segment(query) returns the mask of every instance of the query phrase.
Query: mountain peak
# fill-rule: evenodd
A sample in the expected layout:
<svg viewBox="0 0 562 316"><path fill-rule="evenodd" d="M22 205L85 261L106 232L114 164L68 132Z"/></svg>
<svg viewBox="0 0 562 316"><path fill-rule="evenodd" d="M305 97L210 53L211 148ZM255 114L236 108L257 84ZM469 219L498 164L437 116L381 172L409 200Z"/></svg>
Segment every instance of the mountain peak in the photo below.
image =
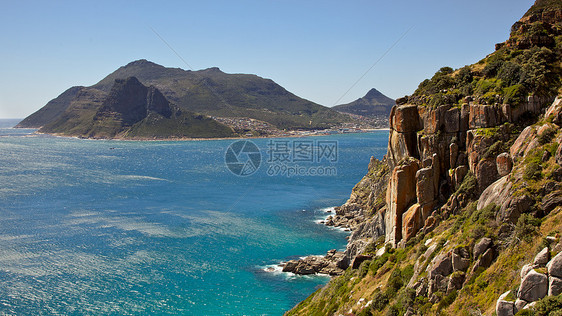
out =
<svg viewBox="0 0 562 316"><path fill-rule="evenodd" d="M381 116L386 118L390 113L391 108L394 106L395 102L396 101L386 96L376 89L372 87L365 96L347 104L338 105L332 108L341 112L364 116L371 117L376 117Z"/></svg>
<svg viewBox="0 0 562 316"><path fill-rule="evenodd" d="M381 92L374 88L371 88L363 98L368 99L378 98L382 96L385 97Z"/></svg>
<svg viewBox="0 0 562 316"><path fill-rule="evenodd" d="M223 73L225 72L221 71L219 67L212 67L205 69L201 70L201 72L212 73Z"/></svg>
<svg viewBox="0 0 562 316"><path fill-rule="evenodd" d="M163 67L161 66L145 59L140 59L131 62L124 66L125 68L133 66L145 66L147 65L152 66L156 66Z"/></svg>

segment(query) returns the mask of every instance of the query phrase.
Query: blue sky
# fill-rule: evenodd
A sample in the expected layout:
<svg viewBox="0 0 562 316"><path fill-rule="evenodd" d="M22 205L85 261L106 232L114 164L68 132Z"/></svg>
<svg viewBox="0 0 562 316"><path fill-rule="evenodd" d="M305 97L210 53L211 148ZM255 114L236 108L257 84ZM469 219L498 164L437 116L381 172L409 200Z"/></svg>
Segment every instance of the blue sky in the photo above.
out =
<svg viewBox="0 0 562 316"><path fill-rule="evenodd" d="M393 98L411 94L422 80L431 77L442 65L457 68L476 62L494 50L494 44L507 40L511 25L520 18L534 2L530 0L484 0L462 1L454 0L334 1L122 1L2 1L0 12L0 38L2 45L0 52L0 118L22 118L37 110L71 86L94 84L119 67L138 59L146 59L168 67L189 68L150 29L155 29L194 70L217 67L228 73L249 73L272 79L296 95L326 106L350 102L365 95L372 87ZM401 37L400 41L354 86L355 82Z"/></svg>

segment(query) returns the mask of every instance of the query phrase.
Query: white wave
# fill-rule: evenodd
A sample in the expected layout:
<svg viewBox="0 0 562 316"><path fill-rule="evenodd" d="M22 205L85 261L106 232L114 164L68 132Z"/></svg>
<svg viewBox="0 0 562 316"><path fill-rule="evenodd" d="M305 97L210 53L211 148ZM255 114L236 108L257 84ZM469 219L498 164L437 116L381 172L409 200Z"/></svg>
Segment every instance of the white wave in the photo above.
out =
<svg viewBox="0 0 562 316"><path fill-rule="evenodd" d="M333 206L331 207L322 208L319 210L325 213L335 213L335 206Z"/></svg>
<svg viewBox="0 0 562 316"><path fill-rule="evenodd" d="M115 178L126 180L149 180L164 181L168 181L168 180L161 178L154 177L141 175L119 175Z"/></svg>
<svg viewBox="0 0 562 316"><path fill-rule="evenodd" d="M280 265L282 264L271 264L273 265L260 266L259 269L265 272L275 274L279 274L283 273L283 267Z"/></svg>

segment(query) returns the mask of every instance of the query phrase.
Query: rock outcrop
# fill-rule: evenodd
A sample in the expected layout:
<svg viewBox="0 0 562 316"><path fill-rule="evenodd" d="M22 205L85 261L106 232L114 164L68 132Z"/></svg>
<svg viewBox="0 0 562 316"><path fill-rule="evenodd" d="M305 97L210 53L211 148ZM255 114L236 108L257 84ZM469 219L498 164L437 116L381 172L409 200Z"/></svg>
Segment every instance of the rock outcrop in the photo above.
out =
<svg viewBox="0 0 562 316"><path fill-rule="evenodd" d="M496 311L497 315L513 315L530 303L535 302L549 295L557 295L562 293L562 253L558 254L553 258L549 260L550 256L550 252L549 248L543 248L535 257L532 264L528 264L523 266L520 273L521 278L521 282L517 293L513 293L507 292L501 295L496 304ZM516 296L516 301L505 299L510 293L512 297Z"/></svg>
<svg viewBox="0 0 562 316"><path fill-rule="evenodd" d="M333 276L342 274L349 264L347 263L345 255L343 252L339 252L334 249L329 251L325 256L309 256L305 258L297 260L291 260L285 263L281 264L283 272L290 272L301 275L320 274L325 274Z"/></svg>

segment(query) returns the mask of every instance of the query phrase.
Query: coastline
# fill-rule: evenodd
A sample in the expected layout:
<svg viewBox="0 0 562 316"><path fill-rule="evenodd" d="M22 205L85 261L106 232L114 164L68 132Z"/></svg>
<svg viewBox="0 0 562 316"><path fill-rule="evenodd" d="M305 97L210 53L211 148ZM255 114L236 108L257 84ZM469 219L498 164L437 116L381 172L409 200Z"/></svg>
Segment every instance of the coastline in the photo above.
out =
<svg viewBox="0 0 562 316"><path fill-rule="evenodd" d="M279 135L257 136L250 137L248 136L228 137L206 138L194 138L190 137L176 138L124 138L120 137L114 138L96 138L73 136L66 135L58 133L44 133L36 131L31 134L46 135L63 138L70 138L84 140L114 141L157 141L155 142L164 141L199 141L222 140L233 140L256 139L286 138L294 138L317 137L350 134L370 133L380 131L390 131L390 128L380 128L378 129L365 129L355 132L338 133L330 134L326 133L318 134L306 134L298 135L300 134ZM32 128L20 128L12 127L12 129L34 129Z"/></svg>

